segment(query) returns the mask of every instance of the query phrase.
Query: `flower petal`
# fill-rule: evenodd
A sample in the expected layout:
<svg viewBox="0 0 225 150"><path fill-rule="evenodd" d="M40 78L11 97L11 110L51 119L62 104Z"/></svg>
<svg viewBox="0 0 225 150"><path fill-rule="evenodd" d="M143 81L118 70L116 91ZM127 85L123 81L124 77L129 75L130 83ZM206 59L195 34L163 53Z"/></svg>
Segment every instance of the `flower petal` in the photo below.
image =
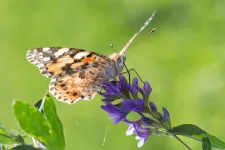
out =
<svg viewBox="0 0 225 150"><path fill-rule="evenodd" d="M131 135L135 133L135 129L133 125L129 125L129 126L126 132L126 136L127 136Z"/></svg>
<svg viewBox="0 0 225 150"><path fill-rule="evenodd" d="M143 146L145 141L145 140L137 136L134 138L137 140L139 140L138 145L137 145L139 148Z"/></svg>
<svg viewBox="0 0 225 150"><path fill-rule="evenodd" d="M157 109L156 105L152 102L151 103L150 101L149 106L154 113L155 111L156 113Z"/></svg>
<svg viewBox="0 0 225 150"><path fill-rule="evenodd" d="M122 109L125 111L127 111L140 112L144 110L144 101L142 99L138 98L137 100L132 100L128 99L126 100L122 100Z"/></svg>
<svg viewBox="0 0 225 150"><path fill-rule="evenodd" d="M148 81L147 80L144 84L143 90L144 89L147 96L147 98L150 94L152 90L152 89Z"/></svg>
<svg viewBox="0 0 225 150"><path fill-rule="evenodd" d="M168 110L166 108L162 107L163 113L164 113L164 117L167 121L168 119L169 121L170 117Z"/></svg>
<svg viewBox="0 0 225 150"><path fill-rule="evenodd" d="M117 124L118 123L124 119L128 113L126 112L125 112L119 108L110 103L105 104L107 105L102 105L101 107L104 111L108 112L110 120L111 119L113 119L113 123Z"/></svg>

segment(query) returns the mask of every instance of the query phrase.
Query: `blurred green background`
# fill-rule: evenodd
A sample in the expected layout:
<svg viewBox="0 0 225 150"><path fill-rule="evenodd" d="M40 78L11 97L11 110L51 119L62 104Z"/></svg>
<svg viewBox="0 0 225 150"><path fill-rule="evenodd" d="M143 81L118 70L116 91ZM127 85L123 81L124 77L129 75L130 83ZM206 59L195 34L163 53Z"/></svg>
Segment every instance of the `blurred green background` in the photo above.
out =
<svg viewBox="0 0 225 150"><path fill-rule="evenodd" d="M118 51L124 46L127 41L140 27L153 11L157 11L154 19L142 35L148 32L155 27L157 31L128 51L126 64L130 68L135 68L144 80L149 80L153 89L151 99L159 107L165 106L169 111L173 125L192 123L197 125L225 141L225 108L225 83L225 17L225 0L208 0L202 1L180 0L116 0L112 1L104 0L89 1L85 0L66 0L62 1L44 0L33 1L29 0L1 0L0 5L0 50L1 80L0 89L1 93L0 110L0 122L9 129L21 130L17 124L11 107L13 100L22 99L32 104L39 99L47 92L49 80L41 75L36 67L27 62L26 57L27 50L38 47L55 46L72 47L85 49L108 55L114 52L109 46L112 42ZM91 101L82 101L72 105L56 101L58 113L64 126L66 141L66 150L80 149L91 150L113 150L117 149L130 150L138 149L136 141L133 136L126 137L125 132L128 126L122 123L116 125L112 124L105 113L100 109L101 102L99 95ZM145 150L154 149L185 149L175 139L167 137L153 135L141 149ZM182 138L192 149L201 149L201 144L195 141ZM102 144L107 126L109 127L104 146Z"/></svg>

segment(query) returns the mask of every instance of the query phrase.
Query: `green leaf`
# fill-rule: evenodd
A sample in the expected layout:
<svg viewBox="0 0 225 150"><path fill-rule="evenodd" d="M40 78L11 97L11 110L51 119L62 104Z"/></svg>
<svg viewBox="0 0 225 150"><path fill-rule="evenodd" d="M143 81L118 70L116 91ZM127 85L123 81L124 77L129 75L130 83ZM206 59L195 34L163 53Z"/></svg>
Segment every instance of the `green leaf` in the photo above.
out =
<svg viewBox="0 0 225 150"><path fill-rule="evenodd" d="M0 124L0 144L16 144L16 143L10 133Z"/></svg>
<svg viewBox="0 0 225 150"><path fill-rule="evenodd" d="M211 143L209 139L210 138L203 138L202 142L202 146L203 150L212 150Z"/></svg>
<svg viewBox="0 0 225 150"><path fill-rule="evenodd" d="M23 138L18 134L15 132L8 132L2 125L1 123L0 126L0 144L12 145L17 144L21 144L25 143L23 142Z"/></svg>
<svg viewBox="0 0 225 150"><path fill-rule="evenodd" d="M63 128L62 124L57 114L56 109L54 102L54 100L48 95L47 95L41 100L40 100L33 106L21 101L16 101L14 104L14 111L18 121L20 125L24 130L26 132L44 145L50 150L64 150L65 148L65 142Z"/></svg>
<svg viewBox="0 0 225 150"><path fill-rule="evenodd" d="M48 95L47 95L43 98L44 102L44 108L43 106L44 113L46 118L50 124L53 131L55 135L54 138L56 138L55 140L60 148L63 149L65 149L65 141L64 137L63 126L57 114L56 109L54 102L54 100Z"/></svg>
<svg viewBox="0 0 225 150"><path fill-rule="evenodd" d="M10 150L41 150L43 149L32 147L34 146L28 145L21 145L14 147Z"/></svg>
<svg viewBox="0 0 225 150"><path fill-rule="evenodd" d="M169 133L176 135L182 135L193 139L198 141L202 142L203 138L209 138L210 142L211 142L212 146L217 148L224 149L225 147L225 143L223 141L212 135L211 135L205 131L201 129L195 125L189 124L183 124L168 130Z"/></svg>
<svg viewBox="0 0 225 150"><path fill-rule="evenodd" d="M38 140L50 150L64 150L59 148L58 147L56 141L54 141L55 137L54 138L53 132L49 123L46 119L35 107L30 105L25 102L21 101L15 101L13 105L15 115L22 129L28 134L34 138Z"/></svg>

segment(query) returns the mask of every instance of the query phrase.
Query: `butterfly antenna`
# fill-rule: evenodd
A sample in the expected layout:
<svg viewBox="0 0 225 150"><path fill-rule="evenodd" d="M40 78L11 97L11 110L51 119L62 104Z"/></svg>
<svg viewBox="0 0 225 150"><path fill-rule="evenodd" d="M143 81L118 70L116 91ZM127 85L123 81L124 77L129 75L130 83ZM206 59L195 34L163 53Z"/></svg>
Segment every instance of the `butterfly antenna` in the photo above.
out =
<svg viewBox="0 0 225 150"><path fill-rule="evenodd" d="M148 35L149 35L155 32L156 29L155 28L153 29L148 33L141 37L142 38L135 43L129 46L128 49L129 49L138 44L140 44L138 43L148 37Z"/></svg>
<svg viewBox="0 0 225 150"><path fill-rule="evenodd" d="M123 48L119 54L121 55L125 55L125 53L133 41L137 36L138 35L145 29L152 20L155 14L155 10L152 14L147 20L144 24L139 30L139 31L135 33Z"/></svg>
<svg viewBox="0 0 225 150"><path fill-rule="evenodd" d="M115 49L113 44L110 44L110 48L113 48L111 49L117 53L119 52Z"/></svg>
<svg viewBox="0 0 225 150"><path fill-rule="evenodd" d="M113 44L110 44L110 47L116 52L117 56L118 58L119 56L119 54L117 50L115 49Z"/></svg>

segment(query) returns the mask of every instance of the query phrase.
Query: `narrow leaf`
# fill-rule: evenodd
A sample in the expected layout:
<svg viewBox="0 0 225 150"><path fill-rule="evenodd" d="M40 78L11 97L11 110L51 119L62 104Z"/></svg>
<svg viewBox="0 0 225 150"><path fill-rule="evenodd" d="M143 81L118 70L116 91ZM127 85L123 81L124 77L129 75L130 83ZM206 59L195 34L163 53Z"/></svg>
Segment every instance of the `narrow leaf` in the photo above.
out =
<svg viewBox="0 0 225 150"><path fill-rule="evenodd" d="M45 118L35 107L28 104L22 101L15 101L13 105L15 115L21 127L25 132L39 141L44 145L50 150L62 150L57 147L52 139L53 136L51 128L48 122Z"/></svg>
<svg viewBox="0 0 225 150"><path fill-rule="evenodd" d="M223 141L212 135L211 135L205 131L195 125L189 124L183 124L168 130L169 133L177 135L182 135L193 139L198 141L202 142L203 138L208 138L210 141L213 147L220 148L220 149L224 149L225 147L225 143Z"/></svg>
<svg viewBox="0 0 225 150"><path fill-rule="evenodd" d="M0 124L0 144L16 144L16 143L10 133Z"/></svg>
<svg viewBox="0 0 225 150"><path fill-rule="evenodd" d="M209 139L210 138L203 138L202 142L202 146L203 150L212 150L211 143Z"/></svg>
<svg viewBox="0 0 225 150"><path fill-rule="evenodd" d="M15 133L17 132L10 132L12 133L8 132L0 123L0 144L4 144L3 145L5 144L10 145L19 144L23 144L23 138L18 134Z"/></svg>
<svg viewBox="0 0 225 150"><path fill-rule="evenodd" d="M54 137L55 139L55 144L57 144L60 149L65 149L65 141L64 137L63 126L57 114L56 109L54 102L54 100L49 96L51 95L47 95L43 98L44 100L44 109L43 107L44 113L46 118L50 124L53 131L55 135Z"/></svg>

